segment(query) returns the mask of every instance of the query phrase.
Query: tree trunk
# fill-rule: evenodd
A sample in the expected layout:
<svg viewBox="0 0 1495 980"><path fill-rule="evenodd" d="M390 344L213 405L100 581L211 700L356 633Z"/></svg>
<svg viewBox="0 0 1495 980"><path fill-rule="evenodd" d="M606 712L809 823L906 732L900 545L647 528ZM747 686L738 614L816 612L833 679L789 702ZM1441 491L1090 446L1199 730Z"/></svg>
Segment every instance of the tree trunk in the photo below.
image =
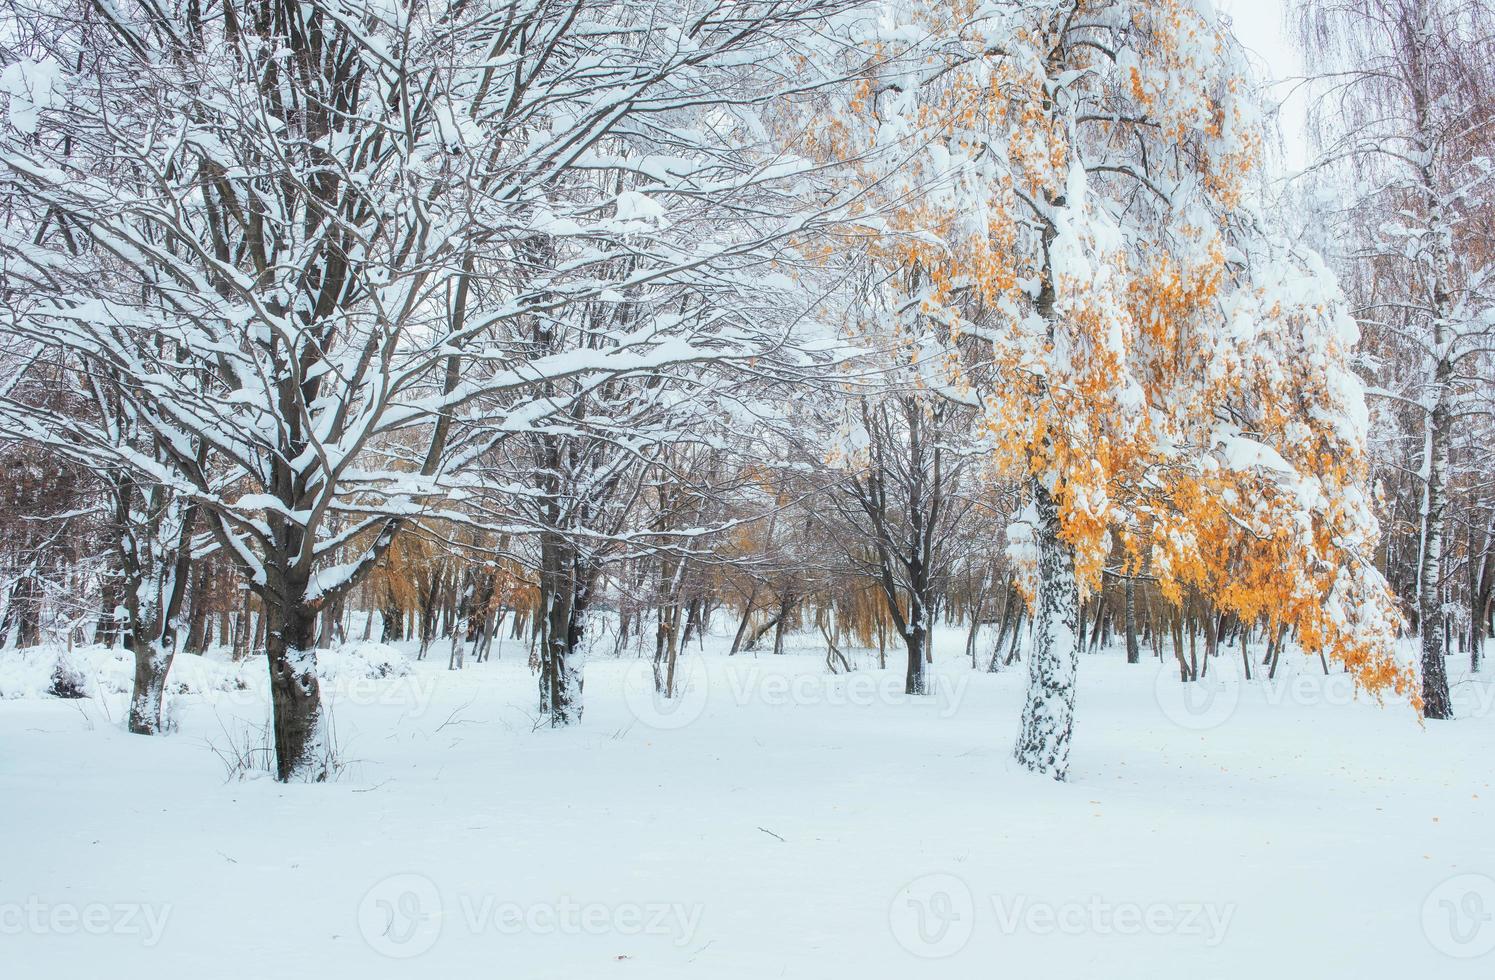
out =
<svg viewBox="0 0 1495 980"><path fill-rule="evenodd" d="M672 698L675 692L674 676L679 644L679 627L681 608L678 603L668 603L657 607L656 646L653 663L653 680L655 692L666 698Z"/></svg>
<svg viewBox="0 0 1495 980"><path fill-rule="evenodd" d="M323 718L314 644L318 611L303 600L305 589L292 587L283 590L280 597L267 597L265 604L266 632L265 636L272 708L272 722L277 778L283 782L321 782L329 778L333 767L332 750Z"/></svg>
<svg viewBox="0 0 1495 980"><path fill-rule="evenodd" d="M155 735L163 732L163 712L165 684L174 655L175 631L168 627L166 635L156 642L144 632L134 634L131 641L135 660L135 669L128 721L128 729L132 734Z"/></svg>
<svg viewBox="0 0 1495 980"><path fill-rule="evenodd" d="M1268 641L1268 650L1264 663L1268 664L1268 680L1274 680L1280 656L1280 651L1285 627L1279 627L1272 631Z"/></svg>
<svg viewBox="0 0 1495 980"><path fill-rule="evenodd" d="M186 642L183 646L183 652L200 655L205 652L207 641L208 615L208 583L206 563L200 563L190 576L190 588L187 601L189 609L189 628Z"/></svg>
<svg viewBox="0 0 1495 980"><path fill-rule="evenodd" d="M1128 576L1124 581L1125 627L1126 659L1127 664L1140 664L1140 651L1137 633L1136 608L1136 590L1134 578Z"/></svg>
<svg viewBox="0 0 1495 980"><path fill-rule="evenodd" d="M793 610L796 599L793 593L785 591L782 596L778 614L773 622L774 630L774 636L773 655L784 655L784 640L787 622L790 614ZM753 648L766 627L758 632L749 648Z"/></svg>
<svg viewBox="0 0 1495 980"><path fill-rule="evenodd" d="M704 602L702 597L697 596L690 599L688 603L686 621L681 638L681 644L688 644L691 638L703 633L704 613Z"/></svg>
<svg viewBox="0 0 1495 980"><path fill-rule="evenodd" d="M886 670L886 624L880 612L877 621L879 652L879 670Z"/></svg>
<svg viewBox="0 0 1495 980"><path fill-rule="evenodd" d="M250 647L253 612L252 607L252 593L245 587L242 594L241 608L236 619L232 643L232 652L231 657L234 662L240 661L247 657Z"/></svg>
<svg viewBox="0 0 1495 980"><path fill-rule="evenodd" d="M905 636L906 647L908 655L905 682L905 693L909 695L925 695L929 694L927 665L929 649L929 634L922 619L910 625Z"/></svg>
<svg viewBox="0 0 1495 980"><path fill-rule="evenodd" d="M1014 604L1021 605L1021 596L1016 595L1013 586L1013 578L1010 574L1005 590L997 634L987 668L988 673L997 673L1003 665L1001 657Z"/></svg>
<svg viewBox="0 0 1495 980"><path fill-rule="evenodd" d="M1207 676L1211 660L1218 655L1218 642L1217 621L1213 612L1212 608L1207 608L1203 615L1203 624L1205 632L1205 656L1200 676Z"/></svg>
<svg viewBox="0 0 1495 980"><path fill-rule="evenodd" d="M570 607L568 616L558 611L551 621L551 628L559 631L548 638L542 676L552 727L564 727L580 722L583 708L583 671L585 656L583 645L585 634L584 612L579 612L573 603L563 603Z"/></svg>
<svg viewBox="0 0 1495 980"><path fill-rule="evenodd" d="M1032 482L1036 515L1034 532L1038 551L1038 587L1032 648L1029 661L1029 682L1015 754L1017 761L1029 769L1062 780L1066 777L1073 719L1077 665L1077 633L1079 600L1073 552L1061 538L1057 503L1046 488L1036 478Z"/></svg>
<svg viewBox="0 0 1495 980"><path fill-rule="evenodd" d="M261 601L254 617L254 626L249 654L258 654L266 649L266 642L268 618L265 603Z"/></svg>
<svg viewBox="0 0 1495 980"><path fill-rule="evenodd" d="M1175 609L1171 624L1171 633L1174 652L1176 660L1179 665L1181 682L1187 682L1193 679L1191 675L1190 666L1184 655L1182 637L1182 607Z"/></svg>
<svg viewBox="0 0 1495 980"><path fill-rule="evenodd" d="M1446 487L1449 460L1451 417L1445 394L1449 378L1442 377L1444 362L1439 361L1439 395L1430 419L1426 453L1427 480L1425 494L1422 551L1418 588L1418 603L1421 644L1422 697L1424 717L1432 719L1451 719L1453 715L1446 670L1445 614L1443 609L1441 584L1443 540L1445 529Z"/></svg>
<svg viewBox="0 0 1495 980"><path fill-rule="evenodd" d="M404 622L403 613L395 599L392 587L386 587L386 597L381 609L381 643L390 643L404 640Z"/></svg>
<svg viewBox="0 0 1495 980"><path fill-rule="evenodd" d="M583 708L583 672L586 652L588 611L592 576L583 564L573 545L560 534L545 531L541 536L543 576L543 609L540 688L540 711L549 715L551 727L565 727L580 722Z"/></svg>
<svg viewBox="0 0 1495 980"><path fill-rule="evenodd" d="M978 669L977 640L980 626L983 625L983 612L990 586L990 570L983 577L978 599L971 613L971 624L967 639L967 654L971 661L972 670ZM999 623L1005 624L1007 610L1006 606L1010 598L1010 589L1004 592L1002 610L998 618ZM999 644L1001 638L999 633L997 641Z"/></svg>
<svg viewBox="0 0 1495 980"><path fill-rule="evenodd" d="M1026 601L1019 595L1014 616L1014 622L1007 654L1004 661L1004 665L1010 665L1019 659L1020 655L1022 632L1025 617L1028 613Z"/></svg>
<svg viewBox="0 0 1495 980"><path fill-rule="evenodd" d="M112 648L119 639L120 631L119 617L115 614L121 604L119 572L109 571L101 577L101 605L99 618L95 627L94 643Z"/></svg>
<svg viewBox="0 0 1495 980"><path fill-rule="evenodd" d="M753 610L757 591L756 585L749 595L728 655L735 655L741 651L744 639Z"/></svg>

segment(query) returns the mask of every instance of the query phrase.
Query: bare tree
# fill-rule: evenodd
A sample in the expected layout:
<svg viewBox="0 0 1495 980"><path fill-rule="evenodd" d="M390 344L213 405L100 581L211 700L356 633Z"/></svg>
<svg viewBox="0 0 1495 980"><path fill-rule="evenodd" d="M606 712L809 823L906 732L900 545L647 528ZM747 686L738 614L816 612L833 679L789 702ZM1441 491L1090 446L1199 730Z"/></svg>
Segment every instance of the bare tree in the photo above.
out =
<svg viewBox="0 0 1495 980"><path fill-rule="evenodd" d="M951 549L962 546L961 527L971 508L970 501L962 497L962 480L977 453L972 410L933 392L908 385L906 377L878 394L854 393L849 402L849 425L843 434L845 452L832 455L824 474L824 497L832 506L828 530L853 562L866 555L862 570L879 584L890 622L906 649L905 692L912 695L930 694L927 666L932 656L932 632L949 577ZM800 442L799 461L826 468L824 425L804 428L816 442Z"/></svg>
<svg viewBox="0 0 1495 980"><path fill-rule="evenodd" d="M1495 70L1486 54L1495 39L1495 8L1483 0L1305 0L1297 5L1300 39L1311 61L1325 72L1316 82L1314 129L1324 156L1318 167L1335 189L1345 193L1344 223L1361 318L1382 347L1379 394L1410 410L1421 435L1416 472L1419 496L1415 604L1421 641L1422 702L1426 718L1452 718L1446 669L1450 531L1451 462L1458 427L1474 417L1488 418L1492 355L1495 351L1495 273L1489 216L1495 193L1495 173L1487 162L1495 139Z"/></svg>
<svg viewBox="0 0 1495 980"><path fill-rule="evenodd" d="M452 420L485 396L508 397L511 424L531 423L552 409L547 383L762 352L726 330L704 351L674 327L677 312L656 306L586 352L555 350L515 360L506 329L581 303L630 304L629 291L727 277L762 262L765 246L814 229L817 215L761 212L746 205L776 185L783 201L807 168L793 161L753 158L689 121L718 106L723 120L784 92L783 75L754 65L779 63L834 18L842 5L774 2L517 3L500 0L380 7L329 0L226 2L209 19L196 2L87 4L58 19L51 5L7 0L18 35L11 58L31 85L0 145L7 191L27 203L4 247L8 283L38 301L13 311L6 330L120 373L122 391L154 430L206 525L264 603L278 777L322 780L331 762L316 676L316 620L375 567L404 523L442 499L460 465L447 459ZM717 211L709 236L669 219L673 201ZM154 484L171 484L168 468L134 456L114 458ZM104 253L126 273L100 281L79 254ZM140 360L141 333L163 337L172 355ZM535 236L561 242L550 265L533 258ZM660 43L657 24L676 24L690 44ZM627 173L637 190L587 176ZM177 383L182 372L204 380L190 392ZM350 540L366 542L358 555L341 555ZM821 218L839 205L819 200Z"/></svg>

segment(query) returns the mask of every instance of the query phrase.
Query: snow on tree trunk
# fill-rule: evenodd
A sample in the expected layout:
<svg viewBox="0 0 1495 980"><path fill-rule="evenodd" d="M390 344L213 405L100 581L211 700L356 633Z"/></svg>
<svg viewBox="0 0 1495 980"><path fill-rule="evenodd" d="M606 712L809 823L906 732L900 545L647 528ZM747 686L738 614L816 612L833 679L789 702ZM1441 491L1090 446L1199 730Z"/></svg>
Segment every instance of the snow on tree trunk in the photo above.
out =
<svg viewBox="0 0 1495 980"><path fill-rule="evenodd" d="M1432 325L1432 408L1426 420L1425 488L1421 566L1418 577L1418 607L1421 647L1422 700L1425 718L1450 720L1453 716L1446 672L1447 631L1443 602L1442 574L1450 453L1453 419L1452 404L1455 366L1450 357L1451 334L1449 318L1453 303L1446 286L1452 263L1447 244L1451 237L1442 202L1430 165L1425 163L1418 171L1429 214L1431 275L1430 306ZM1427 132L1427 105L1420 89L1414 93L1413 104L1420 134Z"/></svg>
<svg viewBox="0 0 1495 980"><path fill-rule="evenodd" d="M920 696L930 694L926 666L928 643L928 633L921 619L910 626L905 636L908 657L907 661L905 694ZM911 596L913 603L918 606L919 602L917 597ZM914 614L923 616L922 609Z"/></svg>
<svg viewBox="0 0 1495 980"><path fill-rule="evenodd" d="M1049 491L1035 480L1033 486L1037 518L1033 530L1037 554L1037 588L1031 650L1029 658L1029 683L1014 757L1027 768L1062 780L1066 778L1074 707L1077 664L1078 589L1072 550L1061 540L1058 507Z"/></svg>
<svg viewBox="0 0 1495 980"><path fill-rule="evenodd" d="M583 708L583 674L587 649L593 638L589 622L590 580L574 550L562 535L547 531L540 536L545 550L545 577L543 639L540 661L540 711L549 715L551 727L563 727L580 722Z"/></svg>
<svg viewBox="0 0 1495 980"><path fill-rule="evenodd" d="M128 720L128 729L132 734L155 735L162 733L165 684L174 655L175 639L174 632L170 632L158 641L138 632L132 637L135 665L134 678Z"/></svg>
<svg viewBox="0 0 1495 980"><path fill-rule="evenodd" d="M283 782L321 782L329 778L332 765L332 747L328 738L321 702L315 648L316 610L302 602L291 600L270 601L266 605L269 620L266 638L266 648L270 680L273 738L277 778Z"/></svg>
<svg viewBox="0 0 1495 980"><path fill-rule="evenodd" d="M574 607L569 615L552 619L552 627L547 638L546 652L542 664L542 707L548 710L551 727L563 727L580 723L583 709L583 674L586 656L585 644L587 640L585 617L575 614Z"/></svg>
<svg viewBox="0 0 1495 980"><path fill-rule="evenodd" d="M1448 719L1452 717L1445 658L1446 653L1445 618L1442 602L1441 574L1450 442L1450 417L1446 398L1439 397L1428 421L1425 503L1422 561L1419 577L1418 606L1421 646L1422 697L1425 718ZM1443 373L1444 364L1440 364L1439 375Z"/></svg>

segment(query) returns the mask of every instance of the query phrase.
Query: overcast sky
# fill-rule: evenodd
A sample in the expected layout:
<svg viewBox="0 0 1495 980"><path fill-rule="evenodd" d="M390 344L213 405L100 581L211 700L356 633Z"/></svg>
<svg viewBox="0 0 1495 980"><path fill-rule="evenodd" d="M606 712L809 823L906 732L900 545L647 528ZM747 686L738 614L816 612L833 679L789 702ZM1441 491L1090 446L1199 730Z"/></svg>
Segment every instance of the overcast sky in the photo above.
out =
<svg viewBox="0 0 1495 980"><path fill-rule="evenodd" d="M1252 53L1259 69L1265 77L1278 81L1299 76L1303 73L1301 60L1295 46L1287 35L1286 0L1215 0L1217 8L1231 17L1235 34ZM1290 101L1284 108L1280 122L1284 144L1284 157L1280 165L1290 172L1297 172L1307 161L1307 148L1304 137L1303 100L1299 98ZM1288 85L1276 84L1268 88L1267 97L1275 101L1287 97Z"/></svg>

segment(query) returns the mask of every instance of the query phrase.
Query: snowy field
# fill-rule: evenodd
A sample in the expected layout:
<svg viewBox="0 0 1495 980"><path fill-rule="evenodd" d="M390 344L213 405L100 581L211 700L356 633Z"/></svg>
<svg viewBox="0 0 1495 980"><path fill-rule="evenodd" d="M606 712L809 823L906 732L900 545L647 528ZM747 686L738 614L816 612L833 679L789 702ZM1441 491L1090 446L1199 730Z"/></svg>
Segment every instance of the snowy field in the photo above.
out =
<svg viewBox="0 0 1495 980"><path fill-rule="evenodd" d="M598 978L1165 977L1491 977L1495 958L1495 876L1492 685L1454 672L1460 721L1420 727L1407 706L1355 703L1342 676L1322 677L1316 661L1288 663L1275 685L1238 683L1239 657L1218 660L1188 701L1170 665L1127 666L1118 650L1083 659L1071 781L1058 785L1008 761L1025 679L1019 665L998 676L970 671L953 632L936 647L937 695L911 702L901 693L901 670L878 671L865 651L857 674L829 677L808 635L790 655L726 658L720 636L686 661L687 693L673 706L654 703L640 661L595 660L587 667L585 724L567 732L535 727L532 678L516 645L495 661L448 673L444 649L410 668L380 648L327 658L334 722L347 766L336 784L305 787L229 775L229 764L265 717L263 666L181 656L173 676L175 734L154 740L122 731L128 666L99 650L75 654L95 698L64 700L30 697L20 655L7 651L0 677L0 956L5 977L431 977Z"/></svg>

